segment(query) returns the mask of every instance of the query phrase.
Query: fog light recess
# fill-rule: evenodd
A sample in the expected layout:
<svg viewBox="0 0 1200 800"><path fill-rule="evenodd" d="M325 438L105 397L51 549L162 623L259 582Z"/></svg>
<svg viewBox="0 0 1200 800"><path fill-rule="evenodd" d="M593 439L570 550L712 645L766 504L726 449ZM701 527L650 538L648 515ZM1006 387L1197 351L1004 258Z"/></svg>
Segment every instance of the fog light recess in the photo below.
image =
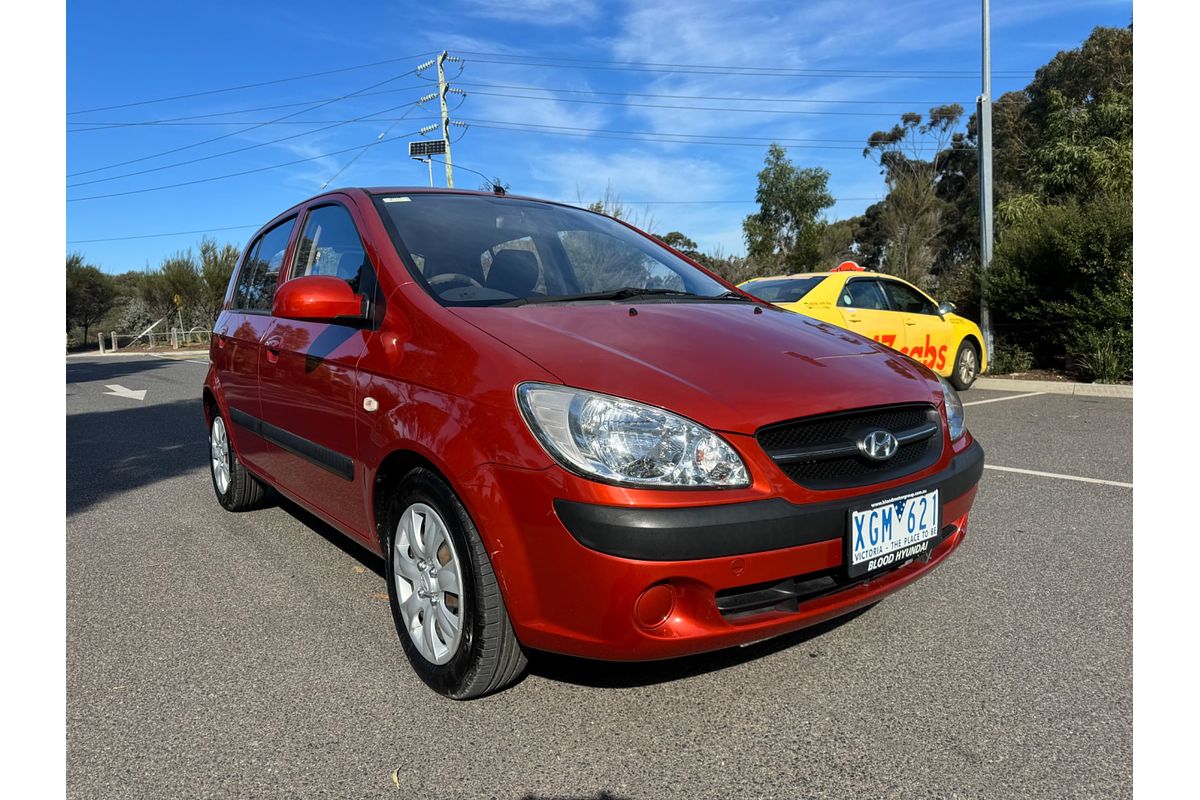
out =
<svg viewBox="0 0 1200 800"><path fill-rule="evenodd" d="M635 603L634 612L635 618L639 625L648 629L657 627L669 618L674 608L675 602L675 592L672 586L668 584L658 584L647 589L640 595Z"/></svg>

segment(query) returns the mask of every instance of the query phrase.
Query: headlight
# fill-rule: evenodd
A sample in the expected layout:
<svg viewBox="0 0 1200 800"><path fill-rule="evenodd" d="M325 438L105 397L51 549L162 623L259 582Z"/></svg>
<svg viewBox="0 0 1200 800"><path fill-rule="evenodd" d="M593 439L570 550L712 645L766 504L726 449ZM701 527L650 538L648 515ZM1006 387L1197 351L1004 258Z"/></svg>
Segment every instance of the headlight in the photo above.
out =
<svg viewBox="0 0 1200 800"><path fill-rule="evenodd" d="M685 418L656 407L596 393L556 385L525 383L517 387L517 400L523 416L542 445L562 466L590 477L621 484L654 487L744 487L750 483L745 465L730 445L713 432Z"/></svg>
<svg viewBox="0 0 1200 800"><path fill-rule="evenodd" d="M939 380L942 390L951 441L955 441L962 437L965 432L965 417L963 404L957 392L947 380L939 375Z"/></svg>

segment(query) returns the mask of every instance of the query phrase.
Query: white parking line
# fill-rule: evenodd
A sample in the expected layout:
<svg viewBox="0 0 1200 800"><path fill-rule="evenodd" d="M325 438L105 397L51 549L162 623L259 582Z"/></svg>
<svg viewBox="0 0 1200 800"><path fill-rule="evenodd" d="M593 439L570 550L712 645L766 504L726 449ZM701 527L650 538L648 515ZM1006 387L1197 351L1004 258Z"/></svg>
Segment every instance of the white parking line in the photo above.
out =
<svg viewBox="0 0 1200 800"><path fill-rule="evenodd" d="M1047 392L1039 391L988 399L963 403L964 407L978 405L982 404L999 402L1018 399L1046 394Z"/></svg>
<svg viewBox="0 0 1200 800"><path fill-rule="evenodd" d="M986 464L985 469L1008 472L1082 482L1128 488L1133 488L1133 484L1124 482L1061 474Z"/></svg>
<svg viewBox="0 0 1200 800"><path fill-rule="evenodd" d="M182 362L202 364L207 366L210 362L207 360L191 359L180 358L162 355L154 353L148 353L146 354L160 359L177 362Z"/></svg>

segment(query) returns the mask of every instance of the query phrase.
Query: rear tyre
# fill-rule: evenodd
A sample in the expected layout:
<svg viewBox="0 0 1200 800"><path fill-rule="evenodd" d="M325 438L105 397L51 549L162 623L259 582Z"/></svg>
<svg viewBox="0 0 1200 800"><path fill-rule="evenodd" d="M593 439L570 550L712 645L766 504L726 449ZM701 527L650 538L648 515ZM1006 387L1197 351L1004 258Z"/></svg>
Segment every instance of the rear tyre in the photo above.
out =
<svg viewBox="0 0 1200 800"><path fill-rule="evenodd" d="M254 509L260 505L266 492L265 487L244 468L237 456L228 434L228 428L223 417L219 412L214 412L210 428L210 468L214 490L221 505L227 510L236 512Z"/></svg>
<svg viewBox="0 0 1200 800"><path fill-rule="evenodd" d="M949 378L950 382L957 390L962 391L969 389L978 376L980 359L978 350L971 342L964 340L960 345L955 358L953 370Z"/></svg>
<svg viewBox="0 0 1200 800"><path fill-rule="evenodd" d="M410 472L387 500L384 551L387 585L394 622L405 653L418 676L435 691L453 699L470 699L494 692L516 681L525 668L526 658L512 628L487 552L466 510L445 481L431 471L419 468Z"/></svg>

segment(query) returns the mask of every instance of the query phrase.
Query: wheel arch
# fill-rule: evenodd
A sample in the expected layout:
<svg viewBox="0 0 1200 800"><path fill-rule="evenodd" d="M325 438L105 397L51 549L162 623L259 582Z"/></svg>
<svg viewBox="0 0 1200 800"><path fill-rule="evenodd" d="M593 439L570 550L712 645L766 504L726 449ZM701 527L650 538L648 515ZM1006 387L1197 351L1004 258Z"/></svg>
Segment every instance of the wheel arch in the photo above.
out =
<svg viewBox="0 0 1200 800"><path fill-rule="evenodd" d="M393 489L410 473L415 469L422 468L430 471L447 483L466 507L462 495L449 475L429 458L412 448L399 447L388 453L380 462L373 475L370 486L370 503L369 508L377 543L381 553L386 554L384 522L388 493Z"/></svg>
<svg viewBox="0 0 1200 800"><path fill-rule="evenodd" d="M216 414L220 413L220 407L215 394L210 387L204 385L202 393L203 412L205 417L206 427L211 426L213 420Z"/></svg>
<svg viewBox="0 0 1200 800"><path fill-rule="evenodd" d="M978 374L983 374L987 366L987 355L981 341L981 338L973 332L969 332L963 336L961 341L970 343L974 347L979 358L979 365Z"/></svg>

